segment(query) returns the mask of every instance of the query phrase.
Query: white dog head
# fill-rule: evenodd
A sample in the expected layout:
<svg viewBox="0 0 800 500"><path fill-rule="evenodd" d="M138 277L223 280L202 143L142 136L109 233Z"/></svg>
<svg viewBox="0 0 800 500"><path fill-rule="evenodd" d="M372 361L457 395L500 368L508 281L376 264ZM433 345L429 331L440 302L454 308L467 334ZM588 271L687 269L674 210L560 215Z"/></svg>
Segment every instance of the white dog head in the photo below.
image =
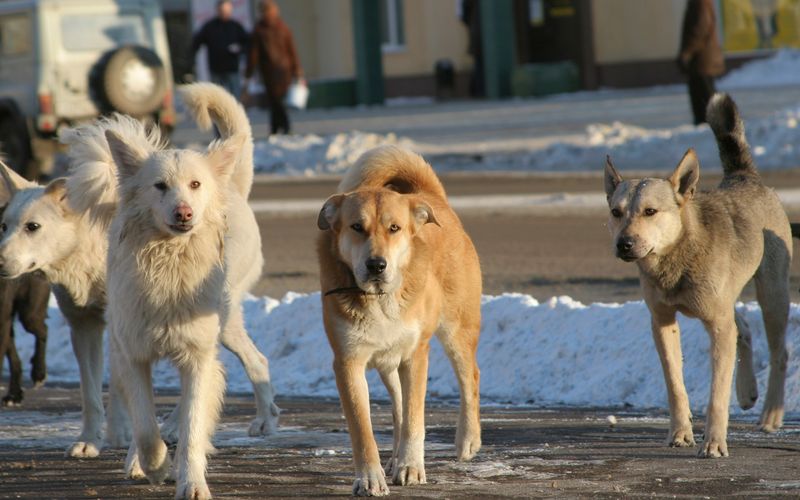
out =
<svg viewBox="0 0 800 500"><path fill-rule="evenodd" d="M631 262L650 256L661 256L669 252L678 242L683 232L682 211L694 195L699 177L699 164L694 151L689 149L670 177L666 179L647 178L623 181L608 158L605 169L605 189L610 210L608 227L612 237L612 246L617 257L627 262Z"/></svg>
<svg viewBox="0 0 800 500"><path fill-rule="evenodd" d="M402 272L411 257L412 239L426 223L438 223L431 207L417 196L402 194L386 189L356 191L348 194L336 194L326 201L318 217L318 227L322 230L330 230L334 233L338 252L341 259L351 271L359 288L369 293L384 293L394 291L402 282Z"/></svg>
<svg viewBox="0 0 800 500"><path fill-rule="evenodd" d="M0 172L2 179L0 190L0 202L7 202L0 223L0 278L15 278L25 273L43 269L69 255L74 249L80 236L76 234L76 215L72 212L66 199L65 179L57 179L44 186L40 186L21 177L5 165L0 162Z"/></svg>
<svg viewBox="0 0 800 500"><path fill-rule="evenodd" d="M213 143L206 154L185 150L161 150L152 152L145 156L125 144L124 139L112 131L105 131L112 155L119 171L121 201L128 211L132 211L140 221L169 236L181 236L188 235L210 220L217 222L223 213L224 197L235 163L237 154L241 146L241 137L236 136L227 140Z"/></svg>

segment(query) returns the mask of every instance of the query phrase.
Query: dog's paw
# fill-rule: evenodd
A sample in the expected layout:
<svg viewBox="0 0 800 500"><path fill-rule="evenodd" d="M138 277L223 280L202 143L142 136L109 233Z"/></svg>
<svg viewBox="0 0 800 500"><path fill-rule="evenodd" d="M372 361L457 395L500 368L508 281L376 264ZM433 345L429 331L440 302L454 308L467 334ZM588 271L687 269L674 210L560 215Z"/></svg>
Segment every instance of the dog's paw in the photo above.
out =
<svg viewBox="0 0 800 500"><path fill-rule="evenodd" d="M86 441L76 441L67 448L65 455L68 458L94 458L98 456L101 448L100 442Z"/></svg>
<svg viewBox="0 0 800 500"><path fill-rule="evenodd" d="M383 469L379 465L375 467L367 467L356 479L353 484L352 493L355 496L385 496L389 494L389 490Z"/></svg>
<svg viewBox="0 0 800 500"><path fill-rule="evenodd" d="M675 431L671 431L667 439L667 445L670 447L694 447L696 444L694 438L693 432L691 428L684 429L679 429Z"/></svg>
<svg viewBox="0 0 800 500"><path fill-rule="evenodd" d="M481 438L479 433L472 436L468 435L463 438L457 438L456 443L456 447L457 457L459 461L469 461L477 454L481 447Z"/></svg>
<svg viewBox="0 0 800 500"><path fill-rule="evenodd" d="M764 432L771 433L778 431L783 425L783 420L784 412L783 408L764 408L759 423L759 429Z"/></svg>
<svg viewBox="0 0 800 500"><path fill-rule="evenodd" d="M725 439L715 439L711 438L704 441L698 452L698 457L703 458L719 458L728 456L727 444Z"/></svg>
<svg viewBox="0 0 800 500"><path fill-rule="evenodd" d="M156 465L150 469L143 469L145 475L150 483L154 485L159 485L164 483L170 476L172 464L169 454L165 446L163 451L164 457L160 464Z"/></svg>
<svg viewBox="0 0 800 500"><path fill-rule="evenodd" d="M393 483L396 485L409 485L426 484L426 478L424 464L416 464L400 463L394 468L393 479Z"/></svg>
<svg viewBox="0 0 800 500"><path fill-rule="evenodd" d="M127 448L132 439L132 433L130 428L124 425L119 426L117 425L109 425L106 434L106 443L109 448Z"/></svg>
<svg viewBox="0 0 800 500"><path fill-rule="evenodd" d="M179 431L177 421L171 419L167 419L160 428L160 434L161 438L166 444L170 446L174 445L178 443L179 435Z"/></svg>
<svg viewBox="0 0 800 500"><path fill-rule="evenodd" d="M745 410L751 409L756 404L758 397L758 390L755 378L752 374L748 376L737 374L736 385L736 390L737 400L740 407Z"/></svg>
<svg viewBox="0 0 800 500"><path fill-rule="evenodd" d="M183 484L179 484L176 490L175 499L178 500L206 500L212 498L210 491L206 483L196 483L188 482Z"/></svg>
<svg viewBox="0 0 800 500"><path fill-rule="evenodd" d="M21 390L18 394L8 395L3 397L1 403L3 407L10 407L21 406L23 399L23 393Z"/></svg>
<svg viewBox="0 0 800 500"><path fill-rule="evenodd" d="M256 417L258 418L253 419L248 430L248 435L251 437L255 437L271 435L277 433L278 422L278 418L271 416L266 418Z"/></svg>
<svg viewBox="0 0 800 500"><path fill-rule="evenodd" d="M397 466L398 462L398 458L396 456L392 456L386 463L384 467L384 471L387 477L389 477L393 476L396 465Z"/></svg>
<svg viewBox="0 0 800 500"><path fill-rule="evenodd" d="M125 479L141 480L147 478L143 470L139 461L138 454L134 451L129 451L125 463Z"/></svg>
<svg viewBox="0 0 800 500"><path fill-rule="evenodd" d="M33 388L37 389L43 386L46 380L46 368L38 366L34 364L30 374L32 382L34 383Z"/></svg>

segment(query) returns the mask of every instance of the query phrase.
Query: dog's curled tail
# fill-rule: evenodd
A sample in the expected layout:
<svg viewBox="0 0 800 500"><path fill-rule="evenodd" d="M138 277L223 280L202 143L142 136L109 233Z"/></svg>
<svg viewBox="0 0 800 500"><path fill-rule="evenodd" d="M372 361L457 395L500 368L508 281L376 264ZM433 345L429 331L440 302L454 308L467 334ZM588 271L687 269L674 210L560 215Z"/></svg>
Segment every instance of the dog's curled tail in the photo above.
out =
<svg viewBox="0 0 800 500"><path fill-rule="evenodd" d="M250 123L245 111L237 99L220 86L210 83L195 83L180 87L180 91L185 105L202 129L210 129L212 125L216 126L222 141L235 136L242 136L242 144L236 166L232 175L231 180L238 192L246 199L250 192L252 185L254 172L253 159L254 148ZM214 147L213 143L210 148Z"/></svg>
<svg viewBox="0 0 800 500"><path fill-rule="evenodd" d="M96 222L108 226L115 214L118 201L117 179L117 168L112 156L105 134L106 130L111 130L124 139L127 145L143 158L164 147L159 130L156 126L148 132L140 121L125 115L115 114L111 116L99 119L92 123L67 130L60 134L60 141L69 147L67 155L70 162L66 184L67 196L70 206L76 213L87 214Z"/></svg>
<svg viewBox="0 0 800 500"><path fill-rule="evenodd" d="M348 192L361 188L388 188L404 194L417 193L425 193L445 199L446 195L444 188L430 165L419 155L407 149L392 145L385 145L376 147L362 154L353 166L348 169L338 187L340 193Z"/></svg>
<svg viewBox="0 0 800 500"><path fill-rule="evenodd" d="M756 169L745 134L744 125L739 113L737 105L727 93L718 93L713 96L708 105L706 114L707 120L716 138L723 169L725 175L739 174L747 172L755 173Z"/></svg>

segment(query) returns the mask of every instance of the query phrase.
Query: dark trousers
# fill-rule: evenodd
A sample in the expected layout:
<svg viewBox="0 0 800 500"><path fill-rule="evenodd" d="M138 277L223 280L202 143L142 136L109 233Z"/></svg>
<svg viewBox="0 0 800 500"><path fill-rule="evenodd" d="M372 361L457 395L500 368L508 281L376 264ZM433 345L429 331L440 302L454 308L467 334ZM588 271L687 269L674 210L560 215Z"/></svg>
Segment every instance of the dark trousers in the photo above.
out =
<svg viewBox="0 0 800 500"><path fill-rule="evenodd" d="M706 122L706 108L710 99L716 91L714 77L697 73L690 70L688 80L688 86L691 105L694 117L694 123L697 125Z"/></svg>
<svg viewBox="0 0 800 500"><path fill-rule="evenodd" d="M284 102L284 96L277 96L269 95L269 102L271 134L288 134L290 131L290 126L288 114Z"/></svg>

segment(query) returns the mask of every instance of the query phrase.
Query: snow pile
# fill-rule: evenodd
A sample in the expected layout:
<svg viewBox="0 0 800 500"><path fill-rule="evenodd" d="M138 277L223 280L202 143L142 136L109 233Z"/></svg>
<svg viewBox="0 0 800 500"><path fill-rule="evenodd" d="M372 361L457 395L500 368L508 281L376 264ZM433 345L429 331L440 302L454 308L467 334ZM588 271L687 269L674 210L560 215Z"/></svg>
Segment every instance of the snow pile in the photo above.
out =
<svg viewBox="0 0 800 500"><path fill-rule="evenodd" d="M667 407L667 400L659 360L651 339L649 313L643 302L584 305L567 297L554 298L543 304L526 295L484 296L482 308L483 326L479 350L482 402L547 405L615 406L628 405L637 408ZM337 396L332 367L332 354L323 330L319 293L307 295L290 293L280 301L269 298L248 298L243 305L248 329L261 351L269 357L272 377L279 396ZM709 341L700 321L679 317L682 331L685 381L693 409L704 412L710 386ZM79 376L65 323L53 301L49 312L48 381L77 383ZM754 364L759 383L759 404L747 414L757 415L763 402L768 371L768 353L759 307L753 303L737 306L749 321L753 334ZM800 364L796 360L800 345L800 306L792 305L788 335L789 367L786 388L786 411L800 412ZM429 394L434 398L458 397L458 386L439 342L434 340L431 352ZM229 391L250 392L250 384L241 366L231 353L223 351L222 358L226 368ZM177 372L165 361L154 369L155 384L160 387L178 388ZM33 339L17 325L17 339L22 359L31 358ZM368 379L374 397L387 398L376 372L370 371ZM741 412L733 400L732 411Z"/></svg>
<svg viewBox="0 0 800 500"><path fill-rule="evenodd" d="M739 68L731 71L717 82L720 89L726 90L740 88L751 88L770 87L800 84L800 50L783 49L778 51L771 57L750 62Z"/></svg>
<svg viewBox="0 0 800 500"><path fill-rule="evenodd" d="M305 175L341 173L358 159L364 152L379 145L392 144L413 148L413 144L409 139L397 138L394 134L382 135L354 131L324 137L315 135L270 136L268 140L255 142L255 170L260 173L278 173L286 175Z"/></svg>

